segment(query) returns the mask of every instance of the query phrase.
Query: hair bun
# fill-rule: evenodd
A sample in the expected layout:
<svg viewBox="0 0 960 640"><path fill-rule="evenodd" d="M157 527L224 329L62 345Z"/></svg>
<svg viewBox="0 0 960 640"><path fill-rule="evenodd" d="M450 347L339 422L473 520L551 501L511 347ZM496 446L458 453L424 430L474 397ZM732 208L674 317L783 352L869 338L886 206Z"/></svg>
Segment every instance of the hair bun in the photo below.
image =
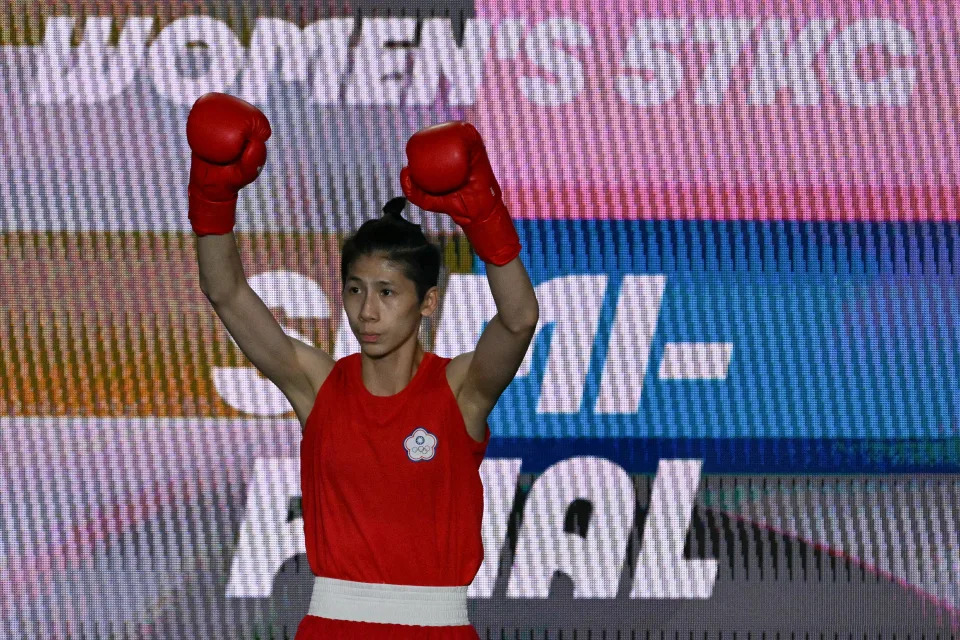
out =
<svg viewBox="0 0 960 640"><path fill-rule="evenodd" d="M382 210L386 216L402 219L400 215L404 208L407 202L407 198L403 196L391 198L385 205Z"/></svg>

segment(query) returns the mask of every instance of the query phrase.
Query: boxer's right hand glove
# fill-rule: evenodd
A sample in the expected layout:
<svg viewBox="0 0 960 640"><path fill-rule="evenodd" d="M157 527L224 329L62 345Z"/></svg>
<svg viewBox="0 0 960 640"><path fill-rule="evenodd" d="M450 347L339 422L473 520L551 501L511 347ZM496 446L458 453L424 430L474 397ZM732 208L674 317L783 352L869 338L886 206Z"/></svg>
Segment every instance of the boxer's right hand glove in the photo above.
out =
<svg viewBox="0 0 960 640"><path fill-rule="evenodd" d="M266 160L266 141L271 135L270 123L259 109L243 100L223 93L212 92L199 97L191 109L186 124L187 138L192 154L188 191L189 197L189 217L194 231L200 236L211 234L224 234L233 230L239 189L256 180Z"/></svg>

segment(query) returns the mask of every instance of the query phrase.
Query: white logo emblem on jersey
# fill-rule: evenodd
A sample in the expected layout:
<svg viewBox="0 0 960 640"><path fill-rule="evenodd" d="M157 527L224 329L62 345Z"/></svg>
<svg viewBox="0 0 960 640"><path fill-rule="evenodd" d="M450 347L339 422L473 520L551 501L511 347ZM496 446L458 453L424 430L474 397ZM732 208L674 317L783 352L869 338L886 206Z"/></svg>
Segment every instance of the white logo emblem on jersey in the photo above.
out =
<svg viewBox="0 0 960 640"><path fill-rule="evenodd" d="M426 461L432 459L435 454L435 449L438 441L437 437L422 427L417 427L404 441L404 446L407 452L408 458L413 461Z"/></svg>

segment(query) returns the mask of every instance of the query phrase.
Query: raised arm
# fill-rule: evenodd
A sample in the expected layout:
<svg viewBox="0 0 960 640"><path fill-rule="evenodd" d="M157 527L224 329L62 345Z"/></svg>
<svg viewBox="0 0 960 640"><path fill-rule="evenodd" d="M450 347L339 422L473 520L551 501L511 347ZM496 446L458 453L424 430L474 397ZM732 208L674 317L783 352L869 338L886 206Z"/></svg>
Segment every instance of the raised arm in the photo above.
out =
<svg viewBox="0 0 960 640"><path fill-rule="evenodd" d="M323 351L287 335L267 306L248 284L242 270L234 233L197 237L197 254L201 280L200 288L210 301L213 308L237 345L252 364L284 393L303 424L307 419L320 385L335 363L334 359Z"/></svg>
<svg viewBox="0 0 960 640"><path fill-rule="evenodd" d="M413 135L405 146L410 166L401 169L401 186L409 200L424 209L449 214L463 229L475 252L486 264L487 276L498 311L482 333L466 367L466 373L458 394L458 401L463 409L468 431L475 440L482 441L485 431L485 420L518 370L533 338L539 319L539 305L530 279L520 259L521 247L518 235L502 197L502 191L493 173L482 138L472 124L454 121L426 128Z"/></svg>
<svg viewBox="0 0 960 640"><path fill-rule="evenodd" d="M256 179L266 160L265 142L271 134L268 120L256 107L227 94L213 93L199 98L191 110L187 123L187 136L192 152L189 191L189 219L196 234L200 287L235 342L251 363L283 392L303 423L315 398L317 382L332 368L333 359L322 351L286 335L273 315L247 282L233 232L238 191Z"/></svg>

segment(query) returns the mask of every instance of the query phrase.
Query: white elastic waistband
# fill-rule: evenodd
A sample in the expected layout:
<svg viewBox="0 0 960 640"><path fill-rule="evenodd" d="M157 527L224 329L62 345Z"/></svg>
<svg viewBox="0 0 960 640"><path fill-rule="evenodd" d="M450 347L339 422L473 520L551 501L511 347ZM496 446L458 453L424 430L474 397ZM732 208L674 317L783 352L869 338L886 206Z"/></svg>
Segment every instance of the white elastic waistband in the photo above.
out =
<svg viewBox="0 0 960 640"><path fill-rule="evenodd" d="M307 614L332 619L364 622L432 626L452 626L469 624L466 605L468 586L439 587L357 582L324 577L316 577Z"/></svg>

